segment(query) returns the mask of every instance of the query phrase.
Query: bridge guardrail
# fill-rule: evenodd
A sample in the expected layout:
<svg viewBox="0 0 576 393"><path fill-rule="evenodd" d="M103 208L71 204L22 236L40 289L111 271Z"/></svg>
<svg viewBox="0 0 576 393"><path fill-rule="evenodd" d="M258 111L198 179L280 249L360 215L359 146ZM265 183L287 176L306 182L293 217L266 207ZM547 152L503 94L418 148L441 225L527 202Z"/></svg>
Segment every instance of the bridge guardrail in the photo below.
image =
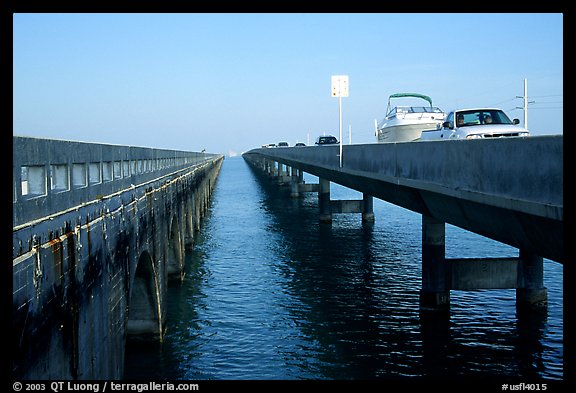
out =
<svg viewBox="0 0 576 393"><path fill-rule="evenodd" d="M13 180L12 184L13 204L13 226L16 227L25 223L113 193L192 166L200 164L220 156L216 154L140 147L13 136Z"/></svg>

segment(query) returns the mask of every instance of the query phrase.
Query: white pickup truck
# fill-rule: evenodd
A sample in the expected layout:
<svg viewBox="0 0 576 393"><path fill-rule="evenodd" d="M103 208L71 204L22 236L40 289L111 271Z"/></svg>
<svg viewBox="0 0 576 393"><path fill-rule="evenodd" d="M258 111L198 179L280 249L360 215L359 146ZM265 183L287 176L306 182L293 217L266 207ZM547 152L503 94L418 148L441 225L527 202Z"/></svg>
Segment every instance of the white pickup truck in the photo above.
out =
<svg viewBox="0 0 576 393"><path fill-rule="evenodd" d="M529 136L529 131L519 125L519 119L511 120L501 109L495 108L475 108L473 109L463 109L451 111L447 116L440 129L423 130L419 140L440 140L463 139L479 139L509 137L524 137Z"/></svg>

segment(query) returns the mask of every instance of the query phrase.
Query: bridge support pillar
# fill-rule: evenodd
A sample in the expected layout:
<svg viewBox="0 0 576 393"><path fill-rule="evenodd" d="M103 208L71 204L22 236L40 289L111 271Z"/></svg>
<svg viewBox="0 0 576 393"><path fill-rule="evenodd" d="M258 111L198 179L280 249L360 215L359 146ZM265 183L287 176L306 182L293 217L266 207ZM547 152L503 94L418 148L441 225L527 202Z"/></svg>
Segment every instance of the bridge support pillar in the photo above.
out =
<svg viewBox="0 0 576 393"><path fill-rule="evenodd" d="M293 180L292 180L290 184L291 191L290 192L290 197L293 198L298 198L299 196L299 183Z"/></svg>
<svg viewBox="0 0 576 393"><path fill-rule="evenodd" d="M272 173L272 168L273 162L269 161L271 160L266 159L264 162L265 170L266 173L269 177Z"/></svg>
<svg viewBox="0 0 576 393"><path fill-rule="evenodd" d="M264 161L264 172L267 176L271 176L272 174L272 168L273 162L265 158Z"/></svg>
<svg viewBox="0 0 576 393"><path fill-rule="evenodd" d="M547 290L543 284L543 258L521 249L519 253L518 286L516 290L516 306L518 312L543 310L547 309Z"/></svg>
<svg viewBox="0 0 576 393"><path fill-rule="evenodd" d="M445 223L426 215L422 215L422 288L420 292L420 309L423 311L448 312L450 307L449 272L445 258Z"/></svg>
<svg viewBox="0 0 576 393"><path fill-rule="evenodd" d="M276 179L275 179L278 184L282 184L283 170L283 164L279 162L277 162L277 166Z"/></svg>
<svg viewBox="0 0 576 393"><path fill-rule="evenodd" d="M303 181L302 172L297 169L293 167L291 167L291 177L290 186L291 190L290 193L290 197L294 198L298 198L299 196L299 186Z"/></svg>
<svg viewBox="0 0 576 393"><path fill-rule="evenodd" d="M319 218L320 222L331 222L332 220L331 206L330 195L330 181L319 177L319 191L318 193L320 213Z"/></svg>
<svg viewBox="0 0 576 393"><path fill-rule="evenodd" d="M365 193L363 193L363 199L362 220L364 222L374 222L375 218L373 210L373 197Z"/></svg>
<svg viewBox="0 0 576 393"><path fill-rule="evenodd" d="M276 173L276 176L275 181L276 181L278 185L285 185L291 183L292 179L290 175L290 167L279 162L278 163L278 169Z"/></svg>

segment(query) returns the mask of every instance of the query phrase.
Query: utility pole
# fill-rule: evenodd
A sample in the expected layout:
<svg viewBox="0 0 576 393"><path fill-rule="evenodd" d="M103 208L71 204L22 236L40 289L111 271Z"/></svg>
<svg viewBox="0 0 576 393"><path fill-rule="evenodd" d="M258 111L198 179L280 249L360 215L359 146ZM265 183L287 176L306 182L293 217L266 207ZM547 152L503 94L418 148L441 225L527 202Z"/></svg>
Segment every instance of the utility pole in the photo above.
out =
<svg viewBox="0 0 576 393"><path fill-rule="evenodd" d="M518 96L515 98L523 98L523 107L515 107L518 109L523 109L524 113L524 124L523 124L525 129L528 129L528 104L536 102L534 101L528 101L527 86L527 80L525 77L524 82L524 95L522 96Z"/></svg>

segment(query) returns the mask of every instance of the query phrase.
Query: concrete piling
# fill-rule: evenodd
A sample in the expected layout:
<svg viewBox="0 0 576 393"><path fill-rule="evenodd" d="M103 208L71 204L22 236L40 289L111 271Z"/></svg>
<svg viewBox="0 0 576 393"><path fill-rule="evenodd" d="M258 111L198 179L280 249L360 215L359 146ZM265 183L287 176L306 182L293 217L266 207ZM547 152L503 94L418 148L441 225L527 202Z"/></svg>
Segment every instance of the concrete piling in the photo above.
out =
<svg viewBox="0 0 576 393"><path fill-rule="evenodd" d="M450 293L447 280L448 276L448 271L445 256L445 223L426 215L422 215L422 288L420 292L420 308L424 311L448 311L450 303Z"/></svg>
<svg viewBox="0 0 576 393"><path fill-rule="evenodd" d="M363 200L362 217L362 221L365 222L373 222L375 221L375 217L373 211L373 197L365 193L363 193Z"/></svg>
<svg viewBox="0 0 576 393"><path fill-rule="evenodd" d="M330 181L326 179L320 178L319 181L320 188L318 193L319 207L320 211L319 218L320 222L332 222L332 217L330 201Z"/></svg>
<svg viewBox="0 0 576 393"><path fill-rule="evenodd" d="M547 290L543 284L543 258L539 256L530 253L524 250L520 250L519 256L518 275L518 285L516 291L516 307L519 312L535 310L543 310L547 308Z"/></svg>

